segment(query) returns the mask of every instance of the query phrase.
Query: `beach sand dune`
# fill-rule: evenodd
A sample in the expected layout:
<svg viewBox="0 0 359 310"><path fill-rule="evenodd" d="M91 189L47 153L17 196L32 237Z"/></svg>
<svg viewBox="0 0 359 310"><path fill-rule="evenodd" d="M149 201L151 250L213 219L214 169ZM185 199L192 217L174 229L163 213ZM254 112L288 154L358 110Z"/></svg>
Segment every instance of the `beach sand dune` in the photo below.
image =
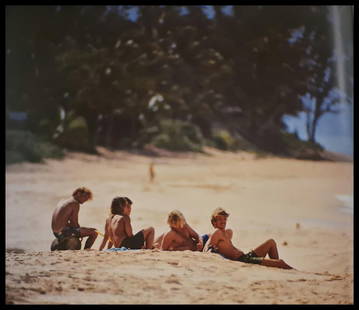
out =
<svg viewBox="0 0 359 310"><path fill-rule="evenodd" d="M231 303L262 304L351 303L353 298L351 289L353 278L351 274L322 272L307 272L295 270L284 270L230 261L215 254L185 251L181 252L162 252L151 250L139 250L111 253L113 252L85 251L39 252L29 251L22 253L8 252L6 259L6 287L8 303L41 304L57 303L78 304L144 304L149 303L162 304L203 304L226 304Z"/></svg>
<svg viewBox="0 0 359 310"><path fill-rule="evenodd" d="M353 195L353 164L349 162L317 162L269 157L257 158L251 153L229 153L208 149L209 155L182 154L175 157L149 157L123 152L113 152L99 148L102 156L71 153L63 160L47 160L45 164L19 164L6 167L6 303L13 304L254 304L353 304L353 214L343 211L342 203L335 195ZM211 232L210 215L213 209L220 206L230 213L227 226L234 231L233 244L246 252L271 238L277 241L280 257L296 270L284 270L229 261L216 254L195 252L164 252L153 250L138 250L112 253L98 251L102 237L97 239L92 250L49 252L50 244L54 237L51 232L51 215L58 201L70 196L73 190L80 186L87 186L94 192L94 199L81 206L79 220L81 225L98 228L102 233L112 198L118 195L129 196L134 203L131 217L134 232L152 225L157 236L168 229L166 222L167 214L174 209L181 210L192 227L200 234ZM149 182L148 167L153 160L156 176L154 182Z"/></svg>

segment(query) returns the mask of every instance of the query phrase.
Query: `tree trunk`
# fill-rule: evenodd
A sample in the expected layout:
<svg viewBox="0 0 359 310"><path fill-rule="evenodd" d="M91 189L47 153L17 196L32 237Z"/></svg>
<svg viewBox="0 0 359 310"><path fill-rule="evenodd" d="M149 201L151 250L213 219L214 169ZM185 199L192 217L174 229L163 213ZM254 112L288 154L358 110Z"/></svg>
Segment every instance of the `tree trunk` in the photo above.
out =
<svg viewBox="0 0 359 310"><path fill-rule="evenodd" d="M84 115L83 116L86 122L88 130L89 152L94 153L96 153L96 141L97 121L97 113L86 113L88 114Z"/></svg>
<svg viewBox="0 0 359 310"><path fill-rule="evenodd" d="M310 135L309 138L309 142L316 143L315 137L318 121L321 115L322 114L317 114L319 115L315 115L312 122Z"/></svg>

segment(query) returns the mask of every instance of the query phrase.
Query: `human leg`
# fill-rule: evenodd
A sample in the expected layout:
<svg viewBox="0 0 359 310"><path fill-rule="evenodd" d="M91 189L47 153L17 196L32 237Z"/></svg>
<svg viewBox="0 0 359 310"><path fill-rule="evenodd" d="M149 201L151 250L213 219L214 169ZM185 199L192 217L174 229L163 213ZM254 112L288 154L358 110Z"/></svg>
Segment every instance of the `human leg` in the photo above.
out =
<svg viewBox="0 0 359 310"><path fill-rule="evenodd" d="M81 241L80 228L67 226L60 232L54 232L56 239L52 242L51 247L51 251L58 250L80 250L81 248Z"/></svg>
<svg viewBox="0 0 359 310"><path fill-rule="evenodd" d="M154 229L153 227L149 227L145 229L143 229L143 233L145 242L145 248L147 249L151 249L153 248L154 234Z"/></svg>
<svg viewBox="0 0 359 310"><path fill-rule="evenodd" d="M85 244L84 249L88 249L91 248L96 239L98 235L95 228L80 227L80 237L88 237Z"/></svg>
<svg viewBox="0 0 359 310"><path fill-rule="evenodd" d="M145 244L144 233L144 232L145 231L141 230L136 233L136 234L126 238L121 242L120 247L125 247L129 249L143 249Z"/></svg>
<svg viewBox="0 0 359 310"><path fill-rule="evenodd" d="M269 239L259 246L252 251L258 256L260 257L264 257L268 254L271 259L279 259L278 251L276 243L273 239Z"/></svg>
<svg viewBox="0 0 359 310"><path fill-rule="evenodd" d="M264 266L281 268L286 269L293 269L292 267L287 264L281 259L268 259L261 257L256 256L256 254L252 251L248 253L243 255L236 260L246 263L255 264L259 264Z"/></svg>
<svg viewBox="0 0 359 310"><path fill-rule="evenodd" d="M164 236L164 234L161 234L154 242L153 246L155 247L153 248L160 248L161 246L162 241Z"/></svg>
<svg viewBox="0 0 359 310"><path fill-rule="evenodd" d="M292 269L294 268L290 266L281 259L264 259L266 258L262 259L261 265L265 266L281 268L286 269Z"/></svg>

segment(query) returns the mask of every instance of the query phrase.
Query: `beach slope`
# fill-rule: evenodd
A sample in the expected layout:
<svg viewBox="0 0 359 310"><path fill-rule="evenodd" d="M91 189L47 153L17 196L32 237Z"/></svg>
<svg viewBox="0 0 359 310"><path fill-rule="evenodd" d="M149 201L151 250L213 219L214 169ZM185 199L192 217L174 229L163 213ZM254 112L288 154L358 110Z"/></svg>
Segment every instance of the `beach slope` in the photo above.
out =
<svg viewBox="0 0 359 310"><path fill-rule="evenodd" d="M43 164L17 164L6 167L6 262L5 271L6 303L11 304L353 304L353 206L344 202L353 195L353 162L311 161L256 156L245 152L231 153L208 149L206 154L168 154L156 157L99 149L101 155L69 153L63 161L48 160ZM131 217L134 232L149 226L154 227L156 237L167 230L167 214L174 209L181 210L189 224L200 234L211 232L210 214L217 207L223 207L230 215L226 226L233 230L233 244L246 253L271 237L277 242L280 257L296 270L285 270L241 263L227 260L216 254L195 252L163 252L155 250L138 250L112 253L97 251L103 237L97 239L92 250L50 252L50 245L54 237L51 231L51 215L58 201L69 197L76 187L85 186L93 191L94 199L81 206L79 220L81 225L95 228L103 232L105 219L109 213L111 200L116 196L128 196L134 202ZM154 162L155 179L151 183L148 172L150 162Z"/></svg>

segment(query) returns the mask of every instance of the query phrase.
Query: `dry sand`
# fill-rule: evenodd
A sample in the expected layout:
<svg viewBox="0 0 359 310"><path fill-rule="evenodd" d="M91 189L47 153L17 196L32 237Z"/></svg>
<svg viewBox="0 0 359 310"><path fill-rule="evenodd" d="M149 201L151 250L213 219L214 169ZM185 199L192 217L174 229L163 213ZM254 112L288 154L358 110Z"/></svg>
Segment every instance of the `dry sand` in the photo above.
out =
<svg viewBox="0 0 359 310"><path fill-rule="evenodd" d="M25 304L353 304L353 214L335 195L353 195L353 163L305 161L270 157L258 158L248 153L228 153L208 149L209 155L184 154L180 156L154 158L100 149L102 156L71 153L63 160L47 160L45 164L18 164L6 167L6 303ZM98 228L102 232L112 198L118 195L127 195L134 203L131 216L134 233L147 226L153 226L157 236L167 230L166 218L169 210L180 209L190 225L200 234L211 232L210 214L218 205L230 212L227 227L234 230L233 244L246 252L270 238L276 239L280 257L296 269L285 270L227 260L216 254L186 251L182 252L164 252L153 250L139 250L111 253L98 251L102 236L97 239L92 250L49 252L50 244L53 239L50 226L52 212L59 200L69 197L74 189L85 185L94 191L94 199L81 206L79 218L80 225ZM149 183L148 169L151 159L155 161L155 183Z"/></svg>

